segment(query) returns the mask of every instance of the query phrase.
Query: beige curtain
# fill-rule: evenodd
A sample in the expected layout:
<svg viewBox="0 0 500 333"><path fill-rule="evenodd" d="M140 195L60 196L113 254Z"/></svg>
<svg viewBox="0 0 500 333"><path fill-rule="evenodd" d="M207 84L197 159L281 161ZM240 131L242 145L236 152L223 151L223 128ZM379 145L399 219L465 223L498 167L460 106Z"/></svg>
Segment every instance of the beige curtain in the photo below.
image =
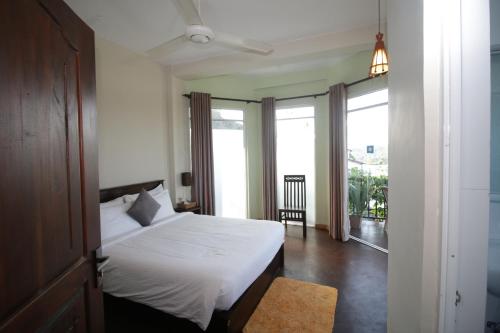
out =
<svg viewBox="0 0 500 333"><path fill-rule="evenodd" d="M192 200L198 202L201 208L201 213L208 215L215 215L214 188L213 153L212 140L211 95L206 93L192 92L190 100L191 122L191 143L192 165Z"/></svg>
<svg viewBox="0 0 500 333"><path fill-rule="evenodd" d="M330 184L330 236L335 239L345 241L349 240L350 226L348 213L347 152L346 146L347 142L347 97L345 83L341 83L330 87L329 92L329 162Z"/></svg>
<svg viewBox="0 0 500 333"><path fill-rule="evenodd" d="M262 140L263 162L263 203L264 219L269 220L277 220L277 181L276 158L276 135L275 112L275 97L267 97L262 99Z"/></svg>

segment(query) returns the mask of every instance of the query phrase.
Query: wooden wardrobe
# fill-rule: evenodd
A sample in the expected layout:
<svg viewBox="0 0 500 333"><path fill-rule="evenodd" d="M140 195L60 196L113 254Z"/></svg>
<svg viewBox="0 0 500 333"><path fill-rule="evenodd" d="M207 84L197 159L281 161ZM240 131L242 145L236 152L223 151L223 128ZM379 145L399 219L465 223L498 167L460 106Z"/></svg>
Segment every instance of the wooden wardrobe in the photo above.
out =
<svg viewBox="0 0 500 333"><path fill-rule="evenodd" d="M99 209L96 130L94 34L92 30L74 14L62 0L1 0L0 5L0 270L0 332L103 332L102 295L98 283L96 263L96 251L100 246Z"/></svg>

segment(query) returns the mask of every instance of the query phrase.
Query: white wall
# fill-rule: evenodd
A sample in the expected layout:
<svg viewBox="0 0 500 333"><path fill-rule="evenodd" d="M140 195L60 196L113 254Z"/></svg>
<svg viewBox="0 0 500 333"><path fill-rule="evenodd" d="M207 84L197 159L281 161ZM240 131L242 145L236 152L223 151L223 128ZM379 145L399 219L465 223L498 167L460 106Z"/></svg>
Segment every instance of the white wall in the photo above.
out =
<svg viewBox="0 0 500 333"><path fill-rule="evenodd" d="M167 174L167 77L164 69L144 56L132 52L127 49L100 38L96 36L96 73L98 130L99 146L99 168L100 188L104 188L166 178Z"/></svg>
<svg viewBox="0 0 500 333"><path fill-rule="evenodd" d="M191 200L191 187L182 186L181 181L181 173L191 171L190 145L189 130L184 130L189 128L189 123L188 100L182 96L184 88L184 82L171 74L171 68L167 68L168 92L167 114L168 122L169 174L169 178L168 187L171 194L171 198L174 202Z"/></svg>
<svg viewBox="0 0 500 333"><path fill-rule="evenodd" d="M388 33L389 51L391 62L388 82L389 90L389 237L388 248L389 252L388 263L388 332L422 332L420 319L422 310L421 304L422 286L424 207L424 131L423 58L423 0L388 0Z"/></svg>

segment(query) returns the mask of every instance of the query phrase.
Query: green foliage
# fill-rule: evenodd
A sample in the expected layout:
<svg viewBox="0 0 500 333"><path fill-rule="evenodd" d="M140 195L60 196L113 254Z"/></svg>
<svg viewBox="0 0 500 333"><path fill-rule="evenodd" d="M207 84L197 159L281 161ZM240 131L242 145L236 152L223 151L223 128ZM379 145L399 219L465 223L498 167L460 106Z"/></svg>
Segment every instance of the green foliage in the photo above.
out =
<svg viewBox="0 0 500 333"><path fill-rule="evenodd" d="M376 215L383 219L385 217L384 202L385 204L382 188L388 185L388 176L372 176L358 168L351 168L348 179L349 193L349 210L351 215L364 215L370 201L370 210L369 215L374 216Z"/></svg>
<svg viewBox="0 0 500 333"><path fill-rule="evenodd" d="M349 185L349 209L352 215L356 215L361 216L367 207L368 203L368 188L367 177L364 176L363 171L357 168L353 168L349 176L348 187Z"/></svg>
<svg viewBox="0 0 500 333"><path fill-rule="evenodd" d="M375 209L378 209L378 214L381 218L385 218L385 211L383 207L385 203L384 197L383 193L382 188L388 186L388 180L387 176L380 176L376 177L368 176L369 181L370 195L370 200L374 203L370 205L374 207L371 210L371 215L376 215Z"/></svg>

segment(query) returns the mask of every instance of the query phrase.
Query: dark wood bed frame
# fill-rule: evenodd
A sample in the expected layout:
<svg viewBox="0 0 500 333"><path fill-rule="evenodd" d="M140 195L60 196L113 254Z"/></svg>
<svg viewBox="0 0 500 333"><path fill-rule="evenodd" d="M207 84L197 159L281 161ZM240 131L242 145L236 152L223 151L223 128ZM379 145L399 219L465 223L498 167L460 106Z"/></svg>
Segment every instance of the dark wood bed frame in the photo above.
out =
<svg viewBox="0 0 500 333"><path fill-rule="evenodd" d="M104 293L104 303L107 332L188 332L203 332L197 325L186 319L181 319L148 306ZM215 310L206 332L235 333L240 333L262 297L276 276L282 272L284 264L284 248L282 246L266 269L242 295L228 311ZM163 183L162 179L149 182L129 185L100 190L100 202L106 202L127 194L139 193L141 189L150 190Z"/></svg>

